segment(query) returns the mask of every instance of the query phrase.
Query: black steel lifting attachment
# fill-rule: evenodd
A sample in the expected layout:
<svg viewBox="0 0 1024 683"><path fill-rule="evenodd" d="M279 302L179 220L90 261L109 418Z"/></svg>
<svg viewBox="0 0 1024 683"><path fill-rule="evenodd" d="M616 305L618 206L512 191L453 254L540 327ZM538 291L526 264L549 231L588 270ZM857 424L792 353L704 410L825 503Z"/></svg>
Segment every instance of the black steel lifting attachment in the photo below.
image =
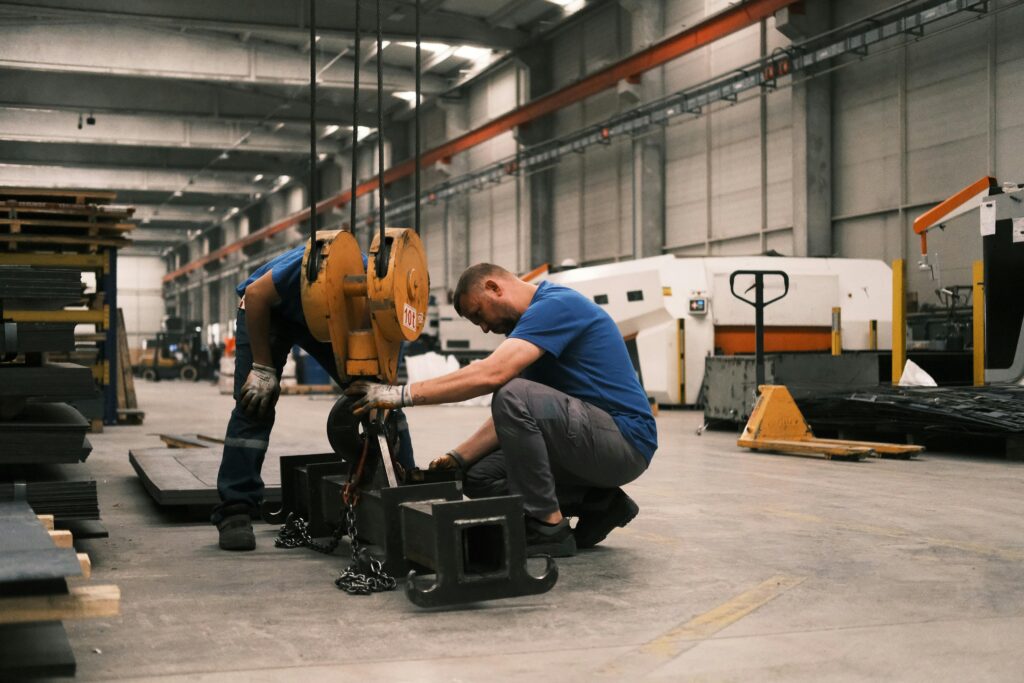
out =
<svg viewBox="0 0 1024 683"><path fill-rule="evenodd" d="M461 484L455 471L405 471L397 486L389 486L385 463L398 443L393 419L379 423L352 417L347 397L339 399L328 421L329 440L336 453L281 457L282 504L279 510L264 512L266 521L285 524L277 540L278 547L308 547L319 552L332 553L346 535L353 547L353 563L339 580L339 587L356 595L394 588L392 577L408 576L406 595L416 606L433 607L536 594L550 590L558 579L557 565L548 557L543 573L537 577L527 572L524 518L521 498L516 495L463 501ZM351 483L358 482L358 491L353 497ZM432 584L424 584L432 573Z"/></svg>
<svg viewBox="0 0 1024 683"><path fill-rule="evenodd" d="M404 555L411 564L424 566L433 576L433 583L422 588L417 569L410 569L405 589L408 600L421 607L433 607L544 593L554 586L558 577L558 565L549 557L545 557L547 567L541 576L533 576L527 570L527 563L522 500L518 495L450 502L433 500L402 504L400 508Z"/></svg>

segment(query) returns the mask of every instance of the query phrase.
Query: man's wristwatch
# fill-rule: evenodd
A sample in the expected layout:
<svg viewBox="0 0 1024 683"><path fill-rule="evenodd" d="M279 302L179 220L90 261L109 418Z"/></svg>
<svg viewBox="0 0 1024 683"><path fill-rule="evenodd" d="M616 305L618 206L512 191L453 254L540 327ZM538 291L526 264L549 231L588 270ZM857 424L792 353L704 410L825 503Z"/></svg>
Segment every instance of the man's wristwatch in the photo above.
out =
<svg viewBox="0 0 1024 683"><path fill-rule="evenodd" d="M445 454L453 459L461 470L465 471L466 467L466 463L462 455L457 452L459 451L452 449Z"/></svg>

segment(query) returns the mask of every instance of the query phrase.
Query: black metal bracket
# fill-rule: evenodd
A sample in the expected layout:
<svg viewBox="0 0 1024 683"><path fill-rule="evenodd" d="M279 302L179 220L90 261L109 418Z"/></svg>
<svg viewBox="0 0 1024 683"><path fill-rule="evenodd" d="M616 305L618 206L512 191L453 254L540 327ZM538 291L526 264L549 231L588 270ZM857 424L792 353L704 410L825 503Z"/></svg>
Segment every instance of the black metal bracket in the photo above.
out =
<svg viewBox="0 0 1024 683"><path fill-rule="evenodd" d="M451 482L410 485L364 492L356 511L357 525L359 536L368 543L380 548L383 554L382 560L385 571L393 576L404 576L413 568L404 553L400 508L402 504L413 502L462 501L462 488L460 482Z"/></svg>
<svg viewBox="0 0 1024 683"><path fill-rule="evenodd" d="M421 607L435 607L545 593L554 586L558 577L558 567L550 557L546 557L546 569L539 577L528 573L522 500L518 495L452 502L427 501L401 504L401 519L404 553L407 560L424 566L433 572L433 583L423 587L416 571L410 570L405 588L408 600Z"/></svg>
<svg viewBox="0 0 1024 683"><path fill-rule="evenodd" d="M280 507L275 510L273 504L265 502L261 509L261 517L269 524L282 524L291 513L309 520L310 515L309 468L313 467L315 473L320 465L326 466L328 470L337 465L344 466L347 473L347 463L334 453L280 456L281 496Z"/></svg>

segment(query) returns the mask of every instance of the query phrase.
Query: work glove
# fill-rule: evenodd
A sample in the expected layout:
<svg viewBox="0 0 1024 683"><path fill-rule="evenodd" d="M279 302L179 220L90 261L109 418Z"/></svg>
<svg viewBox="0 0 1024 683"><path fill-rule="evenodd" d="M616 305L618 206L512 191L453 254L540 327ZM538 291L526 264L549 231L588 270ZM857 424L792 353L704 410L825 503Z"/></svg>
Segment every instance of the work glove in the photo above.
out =
<svg viewBox="0 0 1024 683"><path fill-rule="evenodd" d="M454 449L437 458L430 463L429 468L431 470L465 469L465 460Z"/></svg>
<svg viewBox="0 0 1024 683"><path fill-rule="evenodd" d="M280 390L279 382L275 367L254 363L251 370L244 383L240 395L239 402L243 410L251 416L265 417L274 406L279 396Z"/></svg>
<svg viewBox="0 0 1024 683"><path fill-rule="evenodd" d="M362 396L352 404L352 412L357 415L361 414L370 408L385 409L393 409L412 405L411 394L406 385L389 385L361 380L352 383L344 393L349 396Z"/></svg>

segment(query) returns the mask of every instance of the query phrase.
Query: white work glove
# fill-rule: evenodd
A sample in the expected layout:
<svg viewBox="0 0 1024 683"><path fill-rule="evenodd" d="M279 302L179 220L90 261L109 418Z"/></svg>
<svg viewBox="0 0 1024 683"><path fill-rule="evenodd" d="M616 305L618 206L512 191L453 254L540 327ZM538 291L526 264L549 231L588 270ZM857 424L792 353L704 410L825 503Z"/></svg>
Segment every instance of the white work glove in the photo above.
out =
<svg viewBox="0 0 1024 683"><path fill-rule="evenodd" d="M392 409L412 405L412 398L411 393L406 385L389 385L361 380L352 383L344 393L349 396L362 396L352 405L352 412L358 415L371 408L386 409Z"/></svg>
<svg viewBox="0 0 1024 683"><path fill-rule="evenodd" d="M280 390L279 382L275 367L254 363L251 370L244 383L240 395L239 402L245 412L251 416L265 417L274 406L279 396Z"/></svg>

